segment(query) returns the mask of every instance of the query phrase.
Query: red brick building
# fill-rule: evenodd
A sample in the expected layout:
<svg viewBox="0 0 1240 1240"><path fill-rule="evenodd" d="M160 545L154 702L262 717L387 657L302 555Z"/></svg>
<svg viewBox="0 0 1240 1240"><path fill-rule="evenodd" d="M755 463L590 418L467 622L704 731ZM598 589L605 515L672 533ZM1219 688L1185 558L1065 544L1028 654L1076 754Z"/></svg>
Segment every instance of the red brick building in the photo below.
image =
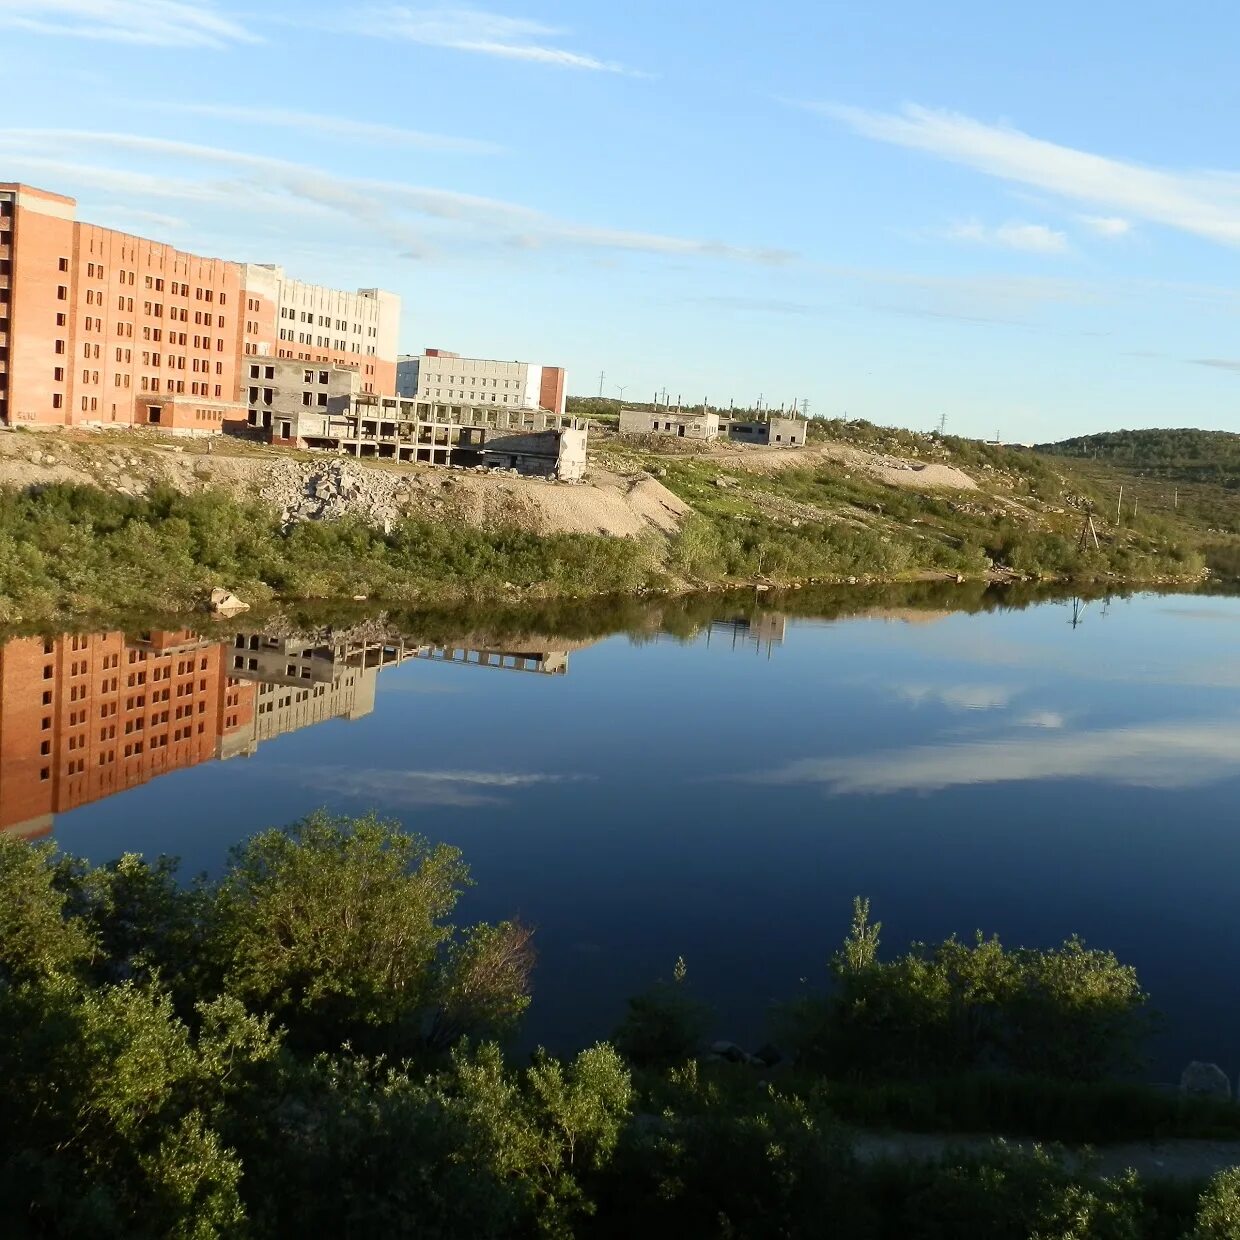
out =
<svg viewBox="0 0 1240 1240"><path fill-rule="evenodd" d="M302 350L313 360L349 365L364 373L367 392L394 395L399 298L376 289L350 294L285 279L279 269L198 256L161 243L77 221L74 199L16 183L0 183L0 423L34 428L85 425L152 425L178 433L218 433L226 422L245 422L241 367L244 357L286 356L294 313L301 316L301 337L318 341Z"/></svg>

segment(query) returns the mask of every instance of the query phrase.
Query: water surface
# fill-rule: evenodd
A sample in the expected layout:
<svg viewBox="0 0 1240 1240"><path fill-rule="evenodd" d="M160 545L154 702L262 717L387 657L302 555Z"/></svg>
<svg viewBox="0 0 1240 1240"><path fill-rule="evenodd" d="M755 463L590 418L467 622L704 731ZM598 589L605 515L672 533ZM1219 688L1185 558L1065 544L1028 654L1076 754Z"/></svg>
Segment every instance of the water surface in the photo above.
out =
<svg viewBox="0 0 1240 1240"><path fill-rule="evenodd" d="M465 919L520 915L537 927L540 958L528 1036L561 1050L610 1032L625 998L685 958L696 989L718 1009L717 1033L743 1041L759 1038L769 1006L822 977L857 894L869 895L889 947L983 929L1014 945L1052 945L1074 932L1132 962L1168 1019L1154 1068L1164 1076L1192 1057L1240 1068L1239 838L1233 806L1240 788L1240 599L1149 595L1083 605L1065 600L974 613L886 604L832 621L789 613L815 610L805 598L718 600L627 621L635 632L566 637L551 630L454 640L407 631L369 642L323 633L278 636L247 629L13 639L0 652L0 828L34 837L49 832L63 849L101 861L125 851L182 856L187 872L219 869L230 846L259 827L285 823L321 806L350 815L373 809L464 850L477 884L463 902Z"/></svg>

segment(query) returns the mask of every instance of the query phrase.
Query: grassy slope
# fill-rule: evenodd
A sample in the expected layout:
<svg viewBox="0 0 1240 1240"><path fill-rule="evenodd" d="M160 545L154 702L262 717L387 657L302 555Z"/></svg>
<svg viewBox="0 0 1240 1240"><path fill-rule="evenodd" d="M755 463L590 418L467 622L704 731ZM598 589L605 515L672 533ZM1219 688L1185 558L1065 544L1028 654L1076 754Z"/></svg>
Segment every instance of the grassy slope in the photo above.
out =
<svg viewBox="0 0 1240 1240"><path fill-rule="evenodd" d="M225 583L255 601L353 597L407 604L456 598L560 598L728 583L861 579L903 580L958 573L974 579L993 571L1032 576L1143 581L1190 577L1201 567L1197 550L1223 529L1240 527L1229 491L1200 484L1181 484L1178 510L1137 492L1138 514L1116 530L1108 520L1122 474L1106 464L878 428L862 423L821 423L814 435L872 450L958 466L980 481L981 491L921 493L886 485L854 469L828 463L767 473L749 473L660 446L599 437L595 454L599 462L631 473L647 469L695 509L679 536L632 542L586 535L537 536L511 529L472 529L426 520L406 520L387 536L358 522L300 526L284 536L273 514L248 498L216 491L131 497L89 488L49 487L34 495L0 491L0 622L195 606L212 584ZM1077 540L1085 503L1097 505L1102 549L1079 555Z"/></svg>

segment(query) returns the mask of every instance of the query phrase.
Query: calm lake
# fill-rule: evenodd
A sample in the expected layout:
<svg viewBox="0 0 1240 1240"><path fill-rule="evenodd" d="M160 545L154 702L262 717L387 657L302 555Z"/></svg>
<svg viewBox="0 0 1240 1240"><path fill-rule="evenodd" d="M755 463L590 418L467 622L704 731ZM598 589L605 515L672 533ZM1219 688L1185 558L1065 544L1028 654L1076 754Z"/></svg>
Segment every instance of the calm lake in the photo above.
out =
<svg viewBox="0 0 1240 1240"><path fill-rule="evenodd" d="M685 957L697 992L716 1007L715 1035L753 1043L772 1004L825 977L825 961L847 929L853 895L869 895L890 952L912 940L995 931L1010 945L1051 945L1074 933L1134 964L1165 1018L1154 1075L1169 1076L1191 1057L1240 1068L1240 830L1240 599L1207 595L1014 601L1001 593L968 594L974 612L949 611L964 589L875 595L712 598L599 616L581 610L517 622L409 621L330 632L246 627L246 616L199 633L161 630L12 639L0 652L0 827L102 862L124 851L181 856L186 874L220 867L229 846L260 827L286 823L320 806L351 815L372 809L463 849L477 883L463 902L462 921L518 914L536 926L540 955L527 1039L564 1050L612 1031L625 1000Z"/></svg>

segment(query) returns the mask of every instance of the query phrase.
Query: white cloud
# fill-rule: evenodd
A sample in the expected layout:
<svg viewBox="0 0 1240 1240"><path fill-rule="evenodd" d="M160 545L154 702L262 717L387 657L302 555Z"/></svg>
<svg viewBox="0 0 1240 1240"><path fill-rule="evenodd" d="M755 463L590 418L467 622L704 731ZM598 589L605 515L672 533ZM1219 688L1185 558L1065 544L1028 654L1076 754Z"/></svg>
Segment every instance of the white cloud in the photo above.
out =
<svg viewBox="0 0 1240 1240"><path fill-rule="evenodd" d="M800 107L833 117L866 138L919 150L1003 180L1032 187L1127 218L1133 217L1171 227L1225 245L1240 246L1240 176L1228 172L1163 170L1100 155L1036 138L1009 125L992 125L952 112L908 105L899 113L883 113L852 107L820 103L798 103Z"/></svg>
<svg viewBox="0 0 1240 1240"><path fill-rule="evenodd" d="M1062 729L1066 723L1066 716L1059 712L1043 710L1032 712L1018 720L1019 725L1033 728L1055 730Z"/></svg>
<svg viewBox="0 0 1240 1240"><path fill-rule="evenodd" d="M365 15L367 32L382 37L399 37L418 44L594 72L631 73L624 66L555 45L565 30L535 21L465 8L431 8L394 5L373 8Z"/></svg>
<svg viewBox="0 0 1240 1240"><path fill-rule="evenodd" d="M801 759L772 772L756 773L745 778L747 782L781 785L819 785L836 794L882 794L937 791L954 787L1046 780L1087 779L1126 786L1165 789L1186 788L1234 777L1236 752L1240 751L1240 720L1222 719L1072 733L1044 727L1045 735L1033 738L990 740L970 744L932 745L866 755Z"/></svg>
<svg viewBox="0 0 1240 1240"><path fill-rule="evenodd" d="M446 190L375 179L341 177L306 165L222 148L133 134L69 130L0 130L0 153L14 173L26 169L54 175L71 185L89 184L144 203L153 198L229 203L232 210L314 209L344 216L404 251L419 253L427 243L417 219L445 222L498 245L528 242L565 247L713 258L768 264L786 261L793 255L773 249L579 224L519 204ZM81 162L105 157L108 152L123 153L127 167L122 170ZM132 163L139 157L158 164L157 172L133 170ZM219 168L227 180L203 179L204 168Z"/></svg>
<svg viewBox="0 0 1240 1240"><path fill-rule="evenodd" d="M951 228L947 234L951 239L1040 254L1059 254L1067 252L1069 248L1067 234L1044 225L1011 221L993 228L976 221L959 222Z"/></svg>
<svg viewBox="0 0 1240 1240"><path fill-rule="evenodd" d="M1118 238L1130 235L1133 230L1132 222L1122 217L1082 215L1078 217L1081 223L1098 235L1107 238Z"/></svg>
<svg viewBox="0 0 1240 1240"><path fill-rule="evenodd" d="M384 145L438 151L483 154L495 154L504 149L494 144L478 140L433 134L390 125L281 109L221 104L191 104L171 104L175 110L224 120L234 120L244 124L301 130L314 136L327 135L349 138Z"/></svg>
<svg viewBox="0 0 1240 1240"><path fill-rule="evenodd" d="M221 48L238 43L253 43L261 41L241 24L217 11L208 0L0 0L0 27L33 33L119 42L151 46Z"/></svg>

